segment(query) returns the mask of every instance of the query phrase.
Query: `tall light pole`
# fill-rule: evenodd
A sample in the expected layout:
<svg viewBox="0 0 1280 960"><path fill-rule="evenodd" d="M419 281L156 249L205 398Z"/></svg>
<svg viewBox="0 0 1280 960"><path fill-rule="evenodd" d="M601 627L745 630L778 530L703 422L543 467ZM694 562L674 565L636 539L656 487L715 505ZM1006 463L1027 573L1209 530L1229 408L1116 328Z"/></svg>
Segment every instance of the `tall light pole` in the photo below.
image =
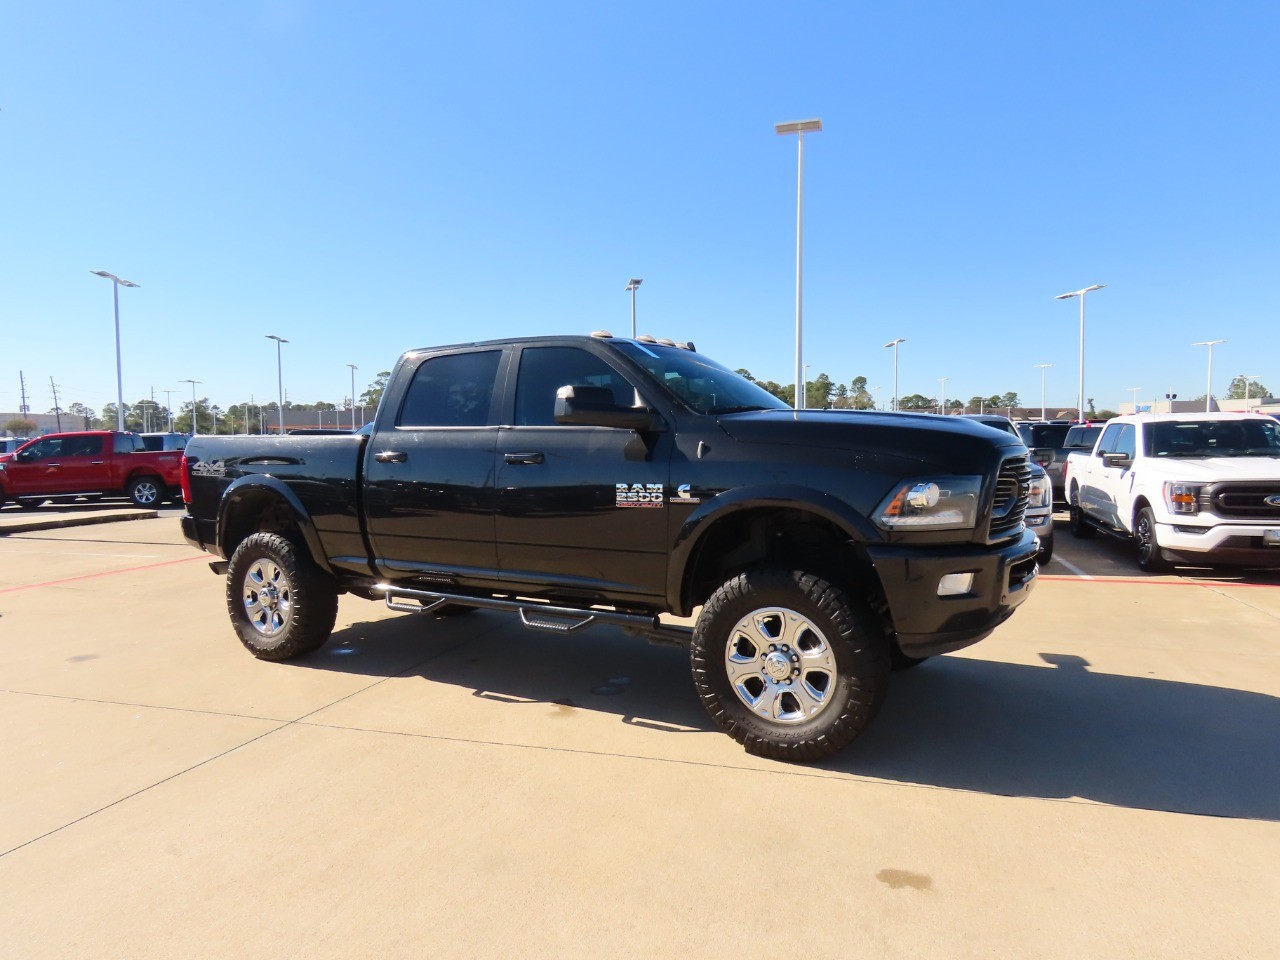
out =
<svg viewBox="0 0 1280 960"><path fill-rule="evenodd" d="M1250 400L1249 395L1251 378L1252 380L1255 375L1239 375L1244 382L1244 387L1245 413L1250 412Z"/></svg>
<svg viewBox="0 0 1280 960"><path fill-rule="evenodd" d="M1127 389L1133 392L1133 413L1137 414L1137 406L1138 402L1137 397L1138 392L1143 388L1139 387L1130 387L1125 389Z"/></svg>
<svg viewBox="0 0 1280 960"><path fill-rule="evenodd" d="M803 393L801 403L797 405L797 409L802 409L807 407L807 371L812 364L802 364L802 387Z"/></svg>
<svg viewBox="0 0 1280 960"><path fill-rule="evenodd" d="M139 288L139 284L118 277L105 270L89 271L94 275L108 279L113 282L113 297L117 378L117 430L123 432L124 427L121 356L118 287Z"/></svg>
<svg viewBox="0 0 1280 960"><path fill-rule="evenodd" d="M1047 369L1053 366L1053 364L1039 364L1033 366L1041 370L1042 378L1042 410L1041 417L1042 421L1047 419L1046 413L1045 372Z"/></svg>
<svg viewBox="0 0 1280 960"><path fill-rule="evenodd" d="M637 334L636 319L636 291L643 281L643 278L631 278L624 290L631 292L631 338L634 340Z"/></svg>
<svg viewBox="0 0 1280 960"><path fill-rule="evenodd" d="M898 363L898 345L906 341L906 338L899 338L883 345L886 348L893 348L894 354L894 381L892 411L898 411L899 407Z"/></svg>
<svg viewBox="0 0 1280 960"><path fill-rule="evenodd" d="M1058 295L1053 299L1064 300L1076 297L1080 297L1079 346L1080 353L1079 370L1078 403L1078 420L1083 422L1085 397L1084 390L1084 347L1085 325L1085 297L1087 293L1103 288L1105 285L1096 284L1079 290Z"/></svg>
<svg viewBox="0 0 1280 960"><path fill-rule="evenodd" d="M193 379L184 379L179 382L186 382L192 384L192 436L196 435L198 431L196 389L196 385L203 382Z"/></svg>
<svg viewBox="0 0 1280 960"><path fill-rule="evenodd" d="M173 426L174 420L171 402L171 397L174 390L170 389L163 389L166 396L166 409L168 421L168 431L173 433Z"/></svg>
<svg viewBox="0 0 1280 960"><path fill-rule="evenodd" d="M276 335L265 335L266 338L275 340L277 345L278 389L279 434L283 436L285 432L284 422L283 399L282 371L281 348L282 344L290 341Z"/></svg>
<svg viewBox="0 0 1280 960"><path fill-rule="evenodd" d="M941 414L945 413L945 407L946 403L945 398L945 383L951 378L947 377L938 378L940 385L940 390L939 413Z"/></svg>
<svg viewBox="0 0 1280 960"><path fill-rule="evenodd" d="M797 134L798 148L796 254L796 319L795 323L796 353L795 366L796 396L795 409L801 409L802 387L802 259L803 197L803 146L805 133L822 131L821 119L816 119L775 124L775 132L779 135Z"/></svg>
<svg viewBox="0 0 1280 960"><path fill-rule="evenodd" d="M356 429L355 420L356 415L355 410L356 406L355 387L355 371L359 368L353 364L347 364L351 371L351 427L353 431Z"/></svg>
<svg viewBox="0 0 1280 960"><path fill-rule="evenodd" d="M873 410L879 411L879 403L878 396L879 392L882 388L879 386L875 386L870 388L873 394Z"/></svg>
<svg viewBox="0 0 1280 960"><path fill-rule="evenodd" d="M1212 366L1213 347L1217 344L1226 343L1227 339L1217 339L1215 340L1197 342L1192 344L1194 346L1206 346L1208 349L1208 377L1206 395L1206 402L1205 411L1209 412L1211 408Z"/></svg>

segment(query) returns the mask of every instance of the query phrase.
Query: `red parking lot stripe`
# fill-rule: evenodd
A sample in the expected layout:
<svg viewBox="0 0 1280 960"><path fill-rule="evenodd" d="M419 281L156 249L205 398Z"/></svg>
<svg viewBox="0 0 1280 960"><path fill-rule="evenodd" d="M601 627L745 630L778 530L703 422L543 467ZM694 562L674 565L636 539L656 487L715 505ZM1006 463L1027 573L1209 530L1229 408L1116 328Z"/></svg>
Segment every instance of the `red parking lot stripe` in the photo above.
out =
<svg viewBox="0 0 1280 960"><path fill-rule="evenodd" d="M1241 587L1264 588L1276 588L1279 584L1257 583L1245 583L1233 581L1201 580L1163 580L1136 578L1094 576L1088 579L1078 577L1057 575L1042 575L1039 580L1099 584L1141 584L1155 586Z"/></svg>
<svg viewBox="0 0 1280 960"><path fill-rule="evenodd" d="M174 565L207 558L201 555L196 555L179 559L89 574L56 580L4 588L0 588L0 594L65 584L74 582Z"/></svg>

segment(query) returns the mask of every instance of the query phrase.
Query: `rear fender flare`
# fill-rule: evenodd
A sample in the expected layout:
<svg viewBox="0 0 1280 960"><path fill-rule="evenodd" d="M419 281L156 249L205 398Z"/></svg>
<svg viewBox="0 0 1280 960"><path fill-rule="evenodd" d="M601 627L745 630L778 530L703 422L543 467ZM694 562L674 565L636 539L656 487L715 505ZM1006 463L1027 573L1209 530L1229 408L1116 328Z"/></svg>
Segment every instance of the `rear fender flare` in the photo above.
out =
<svg viewBox="0 0 1280 960"><path fill-rule="evenodd" d="M275 477L259 475L246 475L233 480L224 491L219 504L217 522L217 541L225 557L230 558L231 551L226 549L226 531L242 506L251 499L260 498L265 494L280 501L290 513L295 524L312 559L321 569L330 574L334 572L329 564L312 519L300 500L287 484Z"/></svg>

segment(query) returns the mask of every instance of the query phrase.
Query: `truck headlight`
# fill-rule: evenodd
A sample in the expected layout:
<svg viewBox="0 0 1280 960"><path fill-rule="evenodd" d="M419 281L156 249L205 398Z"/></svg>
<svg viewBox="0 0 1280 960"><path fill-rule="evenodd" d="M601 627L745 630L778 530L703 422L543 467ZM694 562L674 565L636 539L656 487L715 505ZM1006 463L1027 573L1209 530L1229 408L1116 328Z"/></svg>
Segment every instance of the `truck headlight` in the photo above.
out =
<svg viewBox="0 0 1280 960"><path fill-rule="evenodd" d="M876 522L881 528L889 530L947 530L970 529L975 526L982 478L975 476L944 476L909 480L901 484L883 501L877 511Z"/></svg>
<svg viewBox="0 0 1280 960"><path fill-rule="evenodd" d="M1199 513L1199 495L1202 485L1200 484L1177 482L1165 482L1163 486L1165 503L1169 511L1174 514L1193 515Z"/></svg>
<svg viewBox="0 0 1280 960"><path fill-rule="evenodd" d="M1033 508L1051 506L1052 500L1052 488L1048 477L1043 475L1030 481L1028 506Z"/></svg>

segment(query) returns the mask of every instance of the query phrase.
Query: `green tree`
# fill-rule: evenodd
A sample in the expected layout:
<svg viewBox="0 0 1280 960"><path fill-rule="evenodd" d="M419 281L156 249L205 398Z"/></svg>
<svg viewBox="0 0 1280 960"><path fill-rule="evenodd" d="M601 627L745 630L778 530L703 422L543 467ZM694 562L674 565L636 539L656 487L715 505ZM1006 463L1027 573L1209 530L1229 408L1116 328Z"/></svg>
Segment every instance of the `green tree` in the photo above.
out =
<svg viewBox="0 0 1280 960"><path fill-rule="evenodd" d="M15 436L28 436L37 430L37 424L33 421L23 418L13 418L6 422L4 426L5 433Z"/></svg>
<svg viewBox="0 0 1280 960"><path fill-rule="evenodd" d="M1224 399L1239 400L1246 399L1246 385L1248 399L1253 400L1272 396L1270 390L1256 379L1236 375L1232 380Z"/></svg>
<svg viewBox="0 0 1280 960"><path fill-rule="evenodd" d="M851 404L854 409L865 410L874 409L875 401L867 387L867 377L858 375L851 383Z"/></svg>
<svg viewBox="0 0 1280 960"><path fill-rule="evenodd" d="M849 387L843 383L836 385L832 402L832 406L837 409L847 409L851 407L852 403L849 396Z"/></svg>
<svg viewBox="0 0 1280 960"><path fill-rule="evenodd" d="M734 372L751 382L756 382L756 378L745 368L737 368Z"/></svg>
<svg viewBox="0 0 1280 960"><path fill-rule="evenodd" d="M835 386L826 373L819 373L815 379L806 383L805 393L806 407L813 409L823 409L829 406Z"/></svg>
<svg viewBox="0 0 1280 960"><path fill-rule="evenodd" d="M381 371L377 373L376 378L362 394L359 402L361 406L376 408L379 404L391 371Z"/></svg>
<svg viewBox="0 0 1280 960"><path fill-rule="evenodd" d="M899 398L899 409L904 410L920 410L925 411L936 408L937 404L936 399L918 393Z"/></svg>

